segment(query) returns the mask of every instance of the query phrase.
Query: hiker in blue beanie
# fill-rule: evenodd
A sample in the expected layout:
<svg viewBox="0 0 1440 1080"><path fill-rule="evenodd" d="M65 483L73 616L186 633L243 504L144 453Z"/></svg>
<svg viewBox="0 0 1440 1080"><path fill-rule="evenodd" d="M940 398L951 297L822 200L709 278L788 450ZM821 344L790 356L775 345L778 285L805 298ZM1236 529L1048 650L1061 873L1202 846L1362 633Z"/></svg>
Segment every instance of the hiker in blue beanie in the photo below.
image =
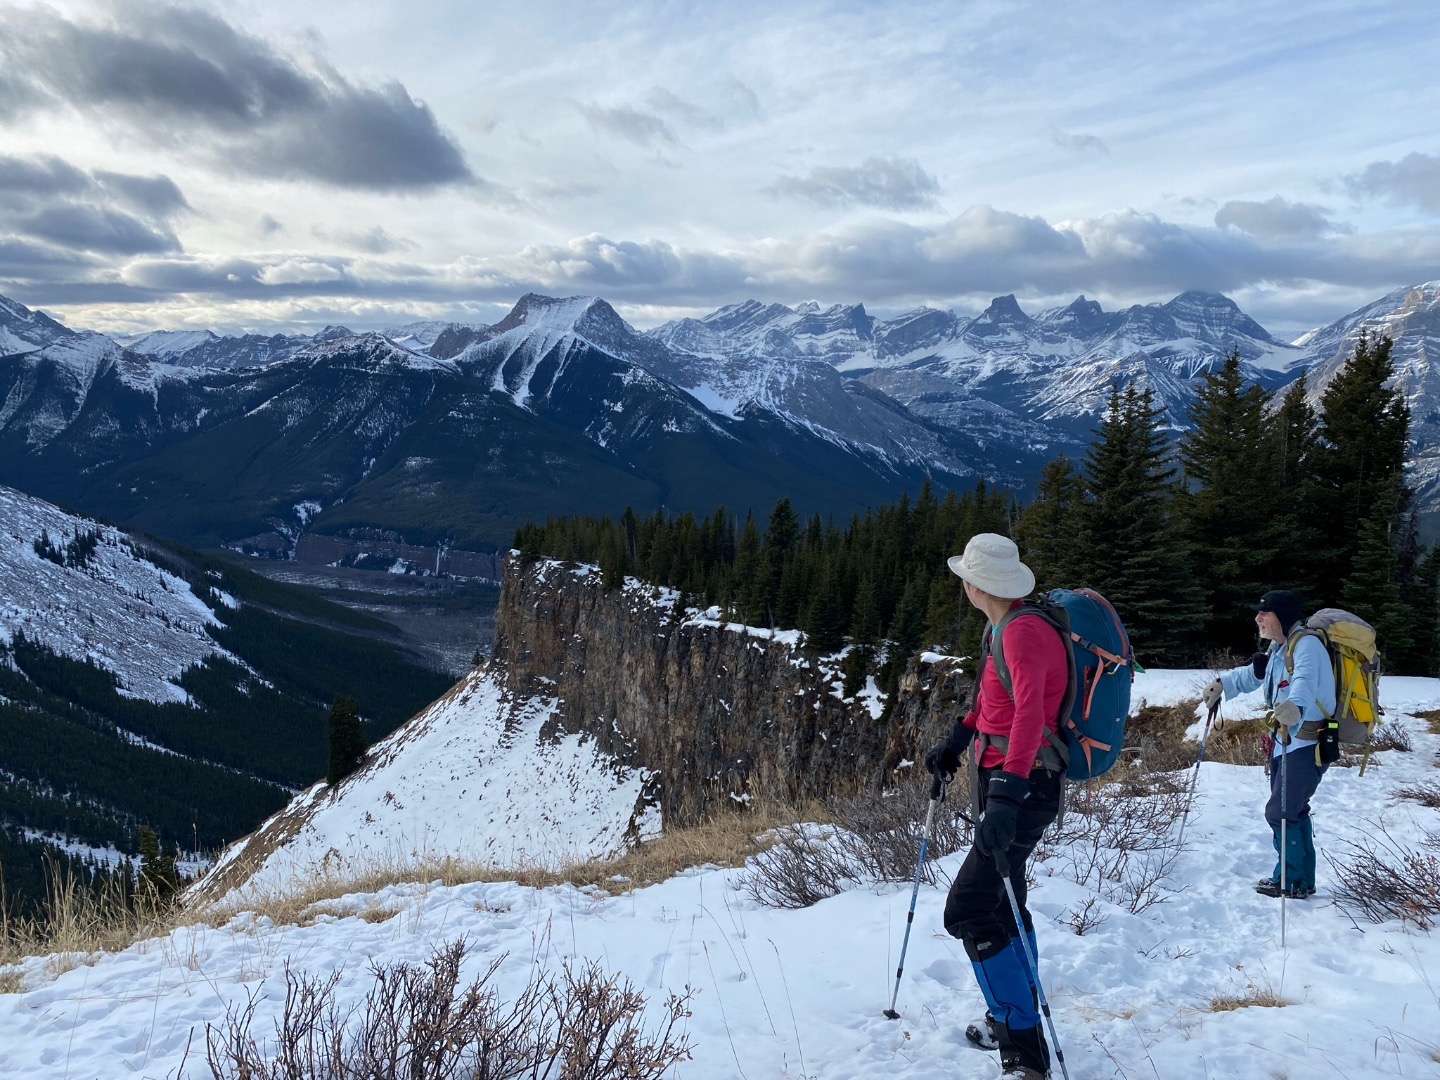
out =
<svg viewBox="0 0 1440 1080"><path fill-rule="evenodd" d="M1303 900L1315 892L1316 858L1310 802L1327 768L1316 749L1321 727L1336 708L1335 676L1330 657L1320 638L1303 632L1301 597L1288 590L1268 590L1255 607L1257 629L1269 648L1255 654L1251 662L1222 674L1205 689L1202 701L1210 708L1237 695L1263 689L1265 703L1271 711L1272 750L1269 763L1270 795L1264 814L1272 830L1277 860L1273 873L1256 884L1256 892L1275 897L1283 896Z"/></svg>

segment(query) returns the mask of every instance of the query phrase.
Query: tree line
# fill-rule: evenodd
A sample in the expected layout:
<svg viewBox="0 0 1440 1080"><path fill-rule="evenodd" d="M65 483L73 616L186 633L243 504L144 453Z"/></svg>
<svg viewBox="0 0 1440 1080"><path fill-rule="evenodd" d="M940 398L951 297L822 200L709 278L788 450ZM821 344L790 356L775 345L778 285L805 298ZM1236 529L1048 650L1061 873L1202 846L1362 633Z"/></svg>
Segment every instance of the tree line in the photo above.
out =
<svg viewBox="0 0 1440 1080"><path fill-rule="evenodd" d="M1440 660L1440 556L1420 544L1416 498L1403 473L1411 417L1401 392L1387 385L1393 373L1390 338L1365 338L1312 407L1304 377L1273 395L1244 381L1238 353L1202 376L1190 414L1191 428L1176 440L1151 389L1116 385L1082 461L1059 456L1048 464L1028 505L988 482L938 498L927 483L916 496L857 515L844 527L815 515L801 521L788 498L777 501L766 523L719 508L710 514L562 518L519 528L514 545L526 556L598 563L607 586L617 587L627 575L678 589L682 606L719 606L726 616L759 626L801 628L812 648L825 654L852 643L846 677L859 679L865 665L878 666L882 687L921 644L974 654L982 622L961 600L960 582L944 565L978 531L1013 535L1042 589L1087 586L1106 594L1125 619L1142 664L1201 667L1217 652L1249 654L1255 642L1252 605L1268 587L1300 592L1308 607L1343 606L1375 624L1391 671L1431 672Z"/></svg>

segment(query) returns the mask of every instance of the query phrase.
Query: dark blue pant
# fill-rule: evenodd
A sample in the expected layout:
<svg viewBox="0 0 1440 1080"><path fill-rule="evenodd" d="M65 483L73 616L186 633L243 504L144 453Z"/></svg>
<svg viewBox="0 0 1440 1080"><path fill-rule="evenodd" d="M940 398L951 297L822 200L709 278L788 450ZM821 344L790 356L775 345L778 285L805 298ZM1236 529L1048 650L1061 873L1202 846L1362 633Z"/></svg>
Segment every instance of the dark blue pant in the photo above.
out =
<svg viewBox="0 0 1440 1080"><path fill-rule="evenodd" d="M1310 891L1315 888L1316 863L1310 802L1328 767L1317 764L1315 747L1304 747L1270 761L1270 796L1265 808L1265 817L1272 830L1272 841L1278 858L1271 879L1278 884L1281 880L1281 859L1285 865L1284 881L1287 888ZM1281 819L1285 822L1285 852L1281 851ZM1282 807L1282 785L1284 798Z"/></svg>

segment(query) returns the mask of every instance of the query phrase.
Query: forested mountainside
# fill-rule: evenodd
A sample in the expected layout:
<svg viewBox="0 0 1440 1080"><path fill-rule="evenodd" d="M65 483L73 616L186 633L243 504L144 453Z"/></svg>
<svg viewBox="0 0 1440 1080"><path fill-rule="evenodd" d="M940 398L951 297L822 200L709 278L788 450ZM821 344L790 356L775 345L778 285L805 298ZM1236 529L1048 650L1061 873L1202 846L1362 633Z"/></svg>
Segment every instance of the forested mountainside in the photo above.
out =
<svg viewBox="0 0 1440 1080"><path fill-rule="evenodd" d="M109 864L137 852L139 827L152 827L168 849L180 848L193 858L245 833L326 769L326 712L336 694L358 698L370 739L387 733L449 685L450 678L426 669L392 643L388 625L200 554L129 534L0 486L0 864L11 901L31 900L41 888L42 857L62 852Z"/></svg>

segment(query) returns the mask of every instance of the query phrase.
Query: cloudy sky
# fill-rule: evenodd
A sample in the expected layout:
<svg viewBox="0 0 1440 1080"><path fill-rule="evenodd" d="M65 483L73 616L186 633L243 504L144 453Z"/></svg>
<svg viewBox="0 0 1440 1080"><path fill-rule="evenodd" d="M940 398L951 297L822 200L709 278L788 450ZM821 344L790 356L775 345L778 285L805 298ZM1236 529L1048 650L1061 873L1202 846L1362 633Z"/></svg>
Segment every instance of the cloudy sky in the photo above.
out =
<svg viewBox="0 0 1440 1080"><path fill-rule="evenodd" d="M338 321L359 329L427 318L493 322L525 291L601 294L640 327L740 300L858 302L882 316L925 304L977 311L994 295L1014 292L1031 311L1084 293L1112 306L1167 299L1187 287L1226 292L1281 337L1330 320L1388 290L1440 276L1440 4L1414 3L1116 2L850 2L607 0L267 0L177 7L135 2L0 3L0 293L80 326L118 332L156 328L301 329Z"/></svg>

